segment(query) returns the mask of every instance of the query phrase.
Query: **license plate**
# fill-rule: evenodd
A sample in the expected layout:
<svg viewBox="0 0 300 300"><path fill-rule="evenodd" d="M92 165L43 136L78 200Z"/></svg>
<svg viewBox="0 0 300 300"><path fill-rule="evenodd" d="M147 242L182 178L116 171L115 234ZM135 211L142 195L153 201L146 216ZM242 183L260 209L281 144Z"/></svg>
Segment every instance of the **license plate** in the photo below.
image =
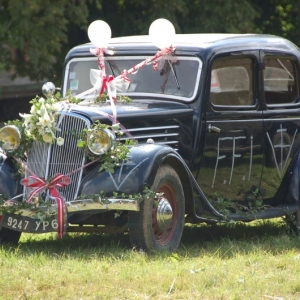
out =
<svg viewBox="0 0 300 300"><path fill-rule="evenodd" d="M55 216L51 217L52 218L47 218L47 220L43 221L40 220L22 216L8 214L4 214L2 217L2 226L16 231L31 233L45 233L50 232L57 231L58 228L58 224L56 219Z"/></svg>

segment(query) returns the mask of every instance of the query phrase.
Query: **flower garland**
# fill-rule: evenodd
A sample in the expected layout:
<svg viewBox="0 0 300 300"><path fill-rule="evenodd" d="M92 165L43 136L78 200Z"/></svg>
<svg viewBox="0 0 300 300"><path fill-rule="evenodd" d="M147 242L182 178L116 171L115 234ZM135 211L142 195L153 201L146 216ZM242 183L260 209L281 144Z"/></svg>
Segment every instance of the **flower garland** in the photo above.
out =
<svg viewBox="0 0 300 300"><path fill-rule="evenodd" d="M31 105L30 115L25 113L19 115L24 119L23 123L24 131L28 138L34 140L51 144L55 142L58 146L62 146L64 143L64 139L61 137L55 137L57 122L58 115L60 110L71 103L78 103L78 99L71 96L70 91L64 100L60 98L60 93L46 98L41 97L37 97L30 101Z"/></svg>
<svg viewBox="0 0 300 300"><path fill-rule="evenodd" d="M16 149L6 151L7 155L23 160L30 149L33 141L51 144L55 143L59 146L64 146L64 140L61 136L56 137L56 133L60 120L59 114L67 109L71 109L73 104L77 104L80 100L72 96L70 91L68 91L63 99L59 92L54 95L46 98L41 97L37 97L30 101L31 105L30 114L19 114L24 120L16 120L8 121L5 125L13 125L17 127L21 133L20 146ZM96 158L93 154L88 151L87 142L87 138L90 132L95 130L108 129L113 132L116 138L110 150L101 156L101 167L99 168L99 172L103 170L109 172L113 172L115 167L120 165L121 161L126 159L129 150L128 146L134 145L136 143L131 139L126 139L125 142L121 142L120 137L125 133L121 129L118 123L111 125L102 124L100 121L96 121L91 127L90 129L85 129L81 132L69 132L78 139L77 147L85 150L92 161ZM131 98L125 97L125 101L122 96L119 101L131 102ZM106 96L104 93L100 101L100 97L98 102L103 102ZM0 140L0 147L2 142Z"/></svg>
<svg viewBox="0 0 300 300"><path fill-rule="evenodd" d="M23 126L25 127L25 133L34 140L51 144L56 141L59 146L63 145L63 140L61 137L57 138L55 137L56 117L58 113L60 106L54 97L50 97L46 99L37 97L31 101L32 105L30 112L30 114L20 114L21 117L24 118Z"/></svg>

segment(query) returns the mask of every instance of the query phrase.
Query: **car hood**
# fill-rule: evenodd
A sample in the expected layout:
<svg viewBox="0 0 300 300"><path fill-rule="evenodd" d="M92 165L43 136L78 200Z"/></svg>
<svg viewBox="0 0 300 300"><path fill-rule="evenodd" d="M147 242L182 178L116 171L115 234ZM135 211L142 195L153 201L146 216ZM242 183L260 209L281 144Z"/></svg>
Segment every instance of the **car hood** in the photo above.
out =
<svg viewBox="0 0 300 300"><path fill-rule="evenodd" d="M144 100L140 101L134 100L130 103L116 103L116 114L118 120L122 120L129 119L135 117L142 118L146 117L169 116L175 117L184 114L188 113L192 113L192 108L187 104L175 102L165 101L152 101ZM107 119L107 115L113 116L113 111L112 107L110 103L81 103L72 107L72 112L80 114L88 118L93 122L97 120L104 121Z"/></svg>

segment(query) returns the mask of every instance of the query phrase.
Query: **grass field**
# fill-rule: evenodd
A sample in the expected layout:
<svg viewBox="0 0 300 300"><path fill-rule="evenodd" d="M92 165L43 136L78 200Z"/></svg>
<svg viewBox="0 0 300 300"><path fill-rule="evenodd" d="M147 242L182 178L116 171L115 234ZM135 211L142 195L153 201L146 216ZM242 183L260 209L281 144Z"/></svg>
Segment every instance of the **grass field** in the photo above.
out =
<svg viewBox="0 0 300 300"><path fill-rule="evenodd" d="M233 225L216 225L186 226L180 248L175 253L162 253L146 254L136 249L131 249L127 235L111 236L72 234L61 240L56 239L56 234L38 235L24 234L17 248L3 246L0 250L0 265L1 269L0 286L0 299L146 299L265 299L300 299L300 238L288 236L285 223L279 218L274 221L262 221L245 224L237 223Z"/></svg>

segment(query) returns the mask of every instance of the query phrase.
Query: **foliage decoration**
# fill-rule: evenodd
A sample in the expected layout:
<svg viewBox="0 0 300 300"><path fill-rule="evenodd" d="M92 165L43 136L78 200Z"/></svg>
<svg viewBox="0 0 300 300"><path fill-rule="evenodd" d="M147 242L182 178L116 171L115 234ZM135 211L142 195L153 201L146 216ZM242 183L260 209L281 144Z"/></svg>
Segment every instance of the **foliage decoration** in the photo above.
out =
<svg viewBox="0 0 300 300"><path fill-rule="evenodd" d="M249 193L247 194L244 202L236 202L222 196L215 192L213 199L210 199L213 205L218 211L224 215L226 221L230 221L229 216L232 213L248 216L246 215L255 215L259 211L261 211L267 208L267 206L262 204L263 202L260 196L260 192L257 187L253 187Z"/></svg>
<svg viewBox="0 0 300 300"><path fill-rule="evenodd" d="M118 93L116 100L119 103L131 103L132 101L133 100L129 97L124 95L119 95ZM108 101L108 97L107 93L102 93L100 96L95 99L95 103L106 103Z"/></svg>
<svg viewBox="0 0 300 300"><path fill-rule="evenodd" d="M24 120L15 120L9 121L4 125L13 125L17 127L21 134L20 146L16 149L7 151L7 155L15 157L22 160L26 159L26 156L34 141L51 144L55 143L59 146L63 146L65 140L61 137L56 137L56 128L59 118L59 112L81 101L81 100L72 96L71 91L68 91L65 97L61 97L60 93L44 98L42 97L36 97L29 102L32 104L29 114L19 114ZM129 152L129 147L135 144L134 140L127 139L122 143L120 139L124 134L119 124L108 125L104 124L97 120L91 127L90 129L85 129L81 132L69 132L78 139L77 146L80 148L84 149L91 160L95 159L95 157L92 153L88 151L87 142L87 138L90 132L102 129L108 129L113 132L116 138L113 142L111 149L106 153L101 156L101 165L99 169L99 172L103 170L110 172L114 172L114 168L120 165L121 162L126 159ZM119 101L131 102L131 98L127 97L125 99L121 96ZM100 98L106 100L106 94L103 94Z"/></svg>
<svg viewBox="0 0 300 300"><path fill-rule="evenodd" d="M101 156L101 165L99 169L99 173L103 170L108 172L113 173L115 167L120 165L122 161L126 159L129 152L129 147L135 144L134 140L127 139L123 142L120 141L120 137L124 134L120 129L119 124L109 125L103 124L97 120L90 129L85 129L79 134L80 138L79 138L77 143L77 147L82 148L86 150L91 159L95 157L87 149L87 137L89 133L95 130L108 129L115 133L116 139L113 144L110 150L106 153Z"/></svg>

